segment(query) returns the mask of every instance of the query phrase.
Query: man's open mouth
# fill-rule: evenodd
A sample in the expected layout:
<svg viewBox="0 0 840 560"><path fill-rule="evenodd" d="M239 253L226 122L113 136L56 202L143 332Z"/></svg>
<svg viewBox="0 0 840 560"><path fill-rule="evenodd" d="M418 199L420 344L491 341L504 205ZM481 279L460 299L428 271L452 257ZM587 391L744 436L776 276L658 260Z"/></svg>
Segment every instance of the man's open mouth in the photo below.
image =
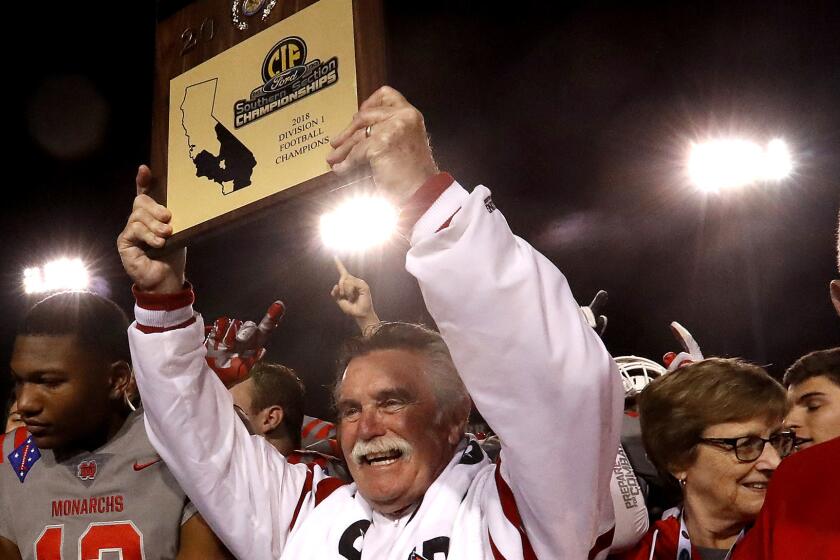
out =
<svg viewBox="0 0 840 560"><path fill-rule="evenodd" d="M362 457L363 463L374 466L386 466L394 463L403 456L403 452L399 450L394 449L386 451L370 453Z"/></svg>

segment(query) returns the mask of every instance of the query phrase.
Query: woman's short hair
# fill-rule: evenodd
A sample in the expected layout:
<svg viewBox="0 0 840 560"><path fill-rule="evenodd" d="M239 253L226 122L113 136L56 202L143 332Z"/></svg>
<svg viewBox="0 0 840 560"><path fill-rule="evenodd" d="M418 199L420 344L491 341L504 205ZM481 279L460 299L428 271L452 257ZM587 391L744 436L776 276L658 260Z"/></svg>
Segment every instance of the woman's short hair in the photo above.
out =
<svg viewBox="0 0 840 560"><path fill-rule="evenodd" d="M785 388L762 368L739 359L725 358L709 358L680 368L656 379L643 390L639 397L639 410L643 442L649 457L665 480L675 483L672 471L688 467L696 460L696 446L707 428L722 423L747 421L758 418L771 422L782 421L788 408Z"/></svg>

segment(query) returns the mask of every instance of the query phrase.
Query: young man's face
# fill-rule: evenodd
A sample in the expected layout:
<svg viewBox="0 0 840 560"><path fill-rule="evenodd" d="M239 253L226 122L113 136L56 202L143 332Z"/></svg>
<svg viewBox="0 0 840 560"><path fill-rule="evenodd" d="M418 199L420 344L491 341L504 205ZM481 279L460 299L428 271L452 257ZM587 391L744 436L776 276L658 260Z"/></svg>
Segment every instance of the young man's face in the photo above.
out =
<svg viewBox="0 0 840 560"><path fill-rule="evenodd" d="M840 436L840 387L825 375L817 375L789 387L788 396L791 403L791 409L786 419L786 425L795 431L798 439L804 440L798 448L805 448Z"/></svg>
<svg viewBox="0 0 840 560"><path fill-rule="evenodd" d="M107 432L111 389L106 364L79 346L74 335L45 336L21 335L15 341L10 365L15 384L15 393L17 397L17 410L26 427L40 448L65 450L86 447L86 442L95 441L103 432Z"/></svg>

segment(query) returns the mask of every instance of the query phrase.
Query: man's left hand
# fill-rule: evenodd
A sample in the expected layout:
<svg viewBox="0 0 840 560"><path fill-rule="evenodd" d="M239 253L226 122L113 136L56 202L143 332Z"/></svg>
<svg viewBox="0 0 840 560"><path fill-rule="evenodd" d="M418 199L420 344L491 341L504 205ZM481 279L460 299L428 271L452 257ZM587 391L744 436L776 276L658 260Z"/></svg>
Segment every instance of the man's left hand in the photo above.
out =
<svg viewBox="0 0 840 560"><path fill-rule="evenodd" d="M350 124L331 141L333 150L326 158L334 172L340 175L366 163L370 165L376 185L385 191L397 206L402 206L426 180L439 172L433 159L422 114L397 91L387 86L383 86L363 102Z"/></svg>

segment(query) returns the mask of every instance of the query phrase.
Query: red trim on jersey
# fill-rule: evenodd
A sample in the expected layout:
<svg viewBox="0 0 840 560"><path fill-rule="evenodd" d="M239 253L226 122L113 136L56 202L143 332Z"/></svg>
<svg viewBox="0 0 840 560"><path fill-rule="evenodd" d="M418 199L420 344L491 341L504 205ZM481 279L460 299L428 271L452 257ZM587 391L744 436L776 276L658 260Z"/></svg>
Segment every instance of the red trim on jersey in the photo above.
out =
<svg viewBox="0 0 840 560"><path fill-rule="evenodd" d="M188 326L196 322L195 315L186 321L177 325L169 327L158 327L148 326L137 323L136 326L137 329L145 334L160 333L180 329Z"/></svg>
<svg viewBox="0 0 840 560"><path fill-rule="evenodd" d="M504 515L511 524L516 528L520 535L522 547L523 557L526 560L537 560L537 557L531 545L521 520L512 491L501 475L500 470L501 461L497 461L494 475L498 492Z"/></svg>
<svg viewBox="0 0 840 560"><path fill-rule="evenodd" d="M614 526L607 531L599 536L588 555L588 560L592 560L601 552L609 547L612 543L614 536L615 528Z"/></svg>
<svg viewBox="0 0 840 560"><path fill-rule="evenodd" d="M333 493L337 489L347 484L347 483L340 479L332 477L328 477L319 482L315 491L315 504L316 506Z"/></svg>
<svg viewBox="0 0 840 560"><path fill-rule="evenodd" d="M189 282L185 282L182 290L178 292L162 294L146 292L141 290L134 284L132 287L132 292L138 306L144 309L152 311L170 311L182 308L193 304L195 299L192 286Z"/></svg>
<svg viewBox="0 0 840 560"><path fill-rule="evenodd" d="M13 449L17 449L21 445L22 445L29 435L25 428L26 427L20 427L15 430L14 434L14 445Z"/></svg>
<svg viewBox="0 0 840 560"><path fill-rule="evenodd" d="M433 204L446 189L453 184L454 179L449 173L443 172L431 176L409 199L402 207L401 210L398 228L404 232L410 231L422 216Z"/></svg>
<svg viewBox="0 0 840 560"><path fill-rule="evenodd" d="M5 441L6 434L4 433L5 434L0 434L0 451L2 451L3 447L4 439ZM4 453L0 453L0 464L2 464L4 460L5 456L5 454Z"/></svg>
<svg viewBox="0 0 840 560"><path fill-rule="evenodd" d="M313 477L313 472L311 467L308 467L307 473L303 488L298 502L294 512L293 517L290 524L289 529L292 530L294 526L303 503L306 496L312 489Z"/></svg>

